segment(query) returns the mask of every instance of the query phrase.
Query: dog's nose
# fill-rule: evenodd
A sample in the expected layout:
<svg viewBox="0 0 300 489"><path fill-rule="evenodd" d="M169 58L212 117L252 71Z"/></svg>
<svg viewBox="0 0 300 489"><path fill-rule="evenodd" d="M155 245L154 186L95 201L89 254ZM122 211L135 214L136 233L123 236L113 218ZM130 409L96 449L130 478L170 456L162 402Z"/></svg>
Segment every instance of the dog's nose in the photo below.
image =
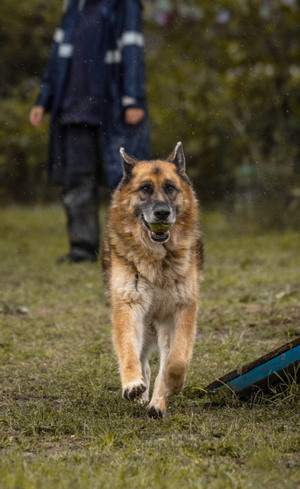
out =
<svg viewBox="0 0 300 489"><path fill-rule="evenodd" d="M162 221L166 220L169 216L170 215L170 211L169 210L164 208L160 208L155 211L154 214L156 218Z"/></svg>

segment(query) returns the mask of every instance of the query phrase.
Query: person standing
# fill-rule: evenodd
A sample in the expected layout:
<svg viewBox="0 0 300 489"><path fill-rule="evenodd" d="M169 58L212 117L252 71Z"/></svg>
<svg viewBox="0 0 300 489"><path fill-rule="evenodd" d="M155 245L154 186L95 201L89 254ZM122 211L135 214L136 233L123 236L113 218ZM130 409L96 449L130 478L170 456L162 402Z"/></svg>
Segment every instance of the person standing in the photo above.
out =
<svg viewBox="0 0 300 489"><path fill-rule="evenodd" d="M42 125L44 112L51 112L49 164L50 183L62 186L63 201L67 216L70 251L58 260L59 264L65 262L97 261L99 245L98 186L105 178L105 183L112 192L123 177L119 149L123 146L127 153L139 159L150 159L149 132L145 88L143 37L141 16L142 8L140 0L69 0L59 28L55 32L51 52L37 101L30 114L30 122L35 126Z"/></svg>

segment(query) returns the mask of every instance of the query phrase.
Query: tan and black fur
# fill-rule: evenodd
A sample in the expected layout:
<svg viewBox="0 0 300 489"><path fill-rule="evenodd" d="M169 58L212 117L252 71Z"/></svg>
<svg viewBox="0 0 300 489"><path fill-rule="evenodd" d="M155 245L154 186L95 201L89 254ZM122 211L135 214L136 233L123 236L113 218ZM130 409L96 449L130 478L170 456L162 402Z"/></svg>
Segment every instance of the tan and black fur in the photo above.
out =
<svg viewBox="0 0 300 489"><path fill-rule="evenodd" d="M157 342L160 350L160 369L156 379L152 398L147 408L147 412L150 417L161 417L166 414L167 398L180 392L184 383L187 369L191 356L196 327L196 317L199 287L202 273L202 245L198 222L197 202L190 182L185 172L185 161L181 143L178 143L170 157L165 161L137 161L125 154L124 149L120 149L124 171L123 179L114 193L109 213L103 256L103 266L104 276L111 297L113 320L113 338L120 365L123 398L145 402L149 399L150 374L149 359L152 346ZM157 222L172 223L170 230L163 234L151 232L148 223Z"/></svg>

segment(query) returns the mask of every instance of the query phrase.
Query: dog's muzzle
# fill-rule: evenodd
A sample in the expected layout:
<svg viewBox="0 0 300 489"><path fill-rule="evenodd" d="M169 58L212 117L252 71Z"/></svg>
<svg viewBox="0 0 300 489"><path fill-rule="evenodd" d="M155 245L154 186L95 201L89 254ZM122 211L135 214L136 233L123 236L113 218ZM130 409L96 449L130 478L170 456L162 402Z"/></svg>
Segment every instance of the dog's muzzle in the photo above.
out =
<svg viewBox="0 0 300 489"><path fill-rule="evenodd" d="M175 212L173 208L168 204L164 202L158 202L153 205L149 206L143 209L142 214L142 220L144 225L149 232L149 236L152 241L156 243L163 243L167 242L170 236L169 230L175 221Z"/></svg>

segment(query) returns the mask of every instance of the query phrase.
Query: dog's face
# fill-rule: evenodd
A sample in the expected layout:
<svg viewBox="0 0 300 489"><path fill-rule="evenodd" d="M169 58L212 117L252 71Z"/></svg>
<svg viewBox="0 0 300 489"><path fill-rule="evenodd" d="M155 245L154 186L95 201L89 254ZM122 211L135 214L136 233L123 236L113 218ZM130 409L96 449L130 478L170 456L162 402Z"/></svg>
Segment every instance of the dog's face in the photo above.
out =
<svg viewBox="0 0 300 489"><path fill-rule="evenodd" d="M189 180L185 173L185 161L181 143L178 143L175 149L167 161L151 161L147 162L143 161L139 162L128 156L122 147L121 150L122 162L124 170L124 175L121 187L126 186L128 192L129 202L129 206L133 211L135 217L148 233L150 239L156 243L163 243L167 242L170 236L171 228L184 206L184 195L187 191L183 187L190 184Z"/></svg>

